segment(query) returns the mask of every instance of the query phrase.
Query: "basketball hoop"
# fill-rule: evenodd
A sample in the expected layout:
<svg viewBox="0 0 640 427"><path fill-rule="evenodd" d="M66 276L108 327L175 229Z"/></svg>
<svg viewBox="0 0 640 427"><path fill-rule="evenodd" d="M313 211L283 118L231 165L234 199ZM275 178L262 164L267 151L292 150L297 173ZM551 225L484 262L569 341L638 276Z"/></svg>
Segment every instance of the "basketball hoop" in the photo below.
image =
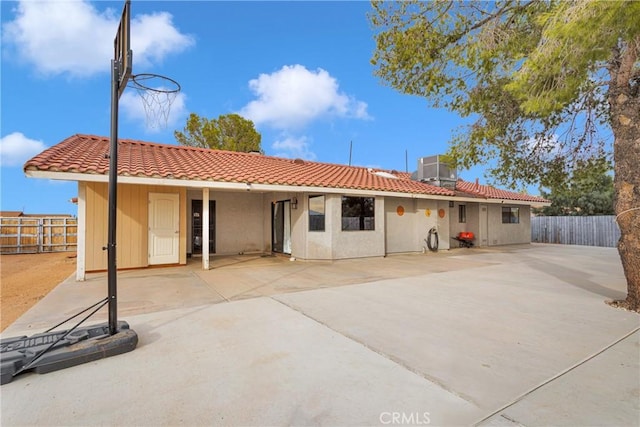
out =
<svg viewBox="0 0 640 427"><path fill-rule="evenodd" d="M170 110L172 105L181 89L180 84L171 78L151 73L144 73L142 74L132 75L129 86L135 89L142 100L147 122L147 127L155 129L160 128L165 129L168 123Z"/></svg>

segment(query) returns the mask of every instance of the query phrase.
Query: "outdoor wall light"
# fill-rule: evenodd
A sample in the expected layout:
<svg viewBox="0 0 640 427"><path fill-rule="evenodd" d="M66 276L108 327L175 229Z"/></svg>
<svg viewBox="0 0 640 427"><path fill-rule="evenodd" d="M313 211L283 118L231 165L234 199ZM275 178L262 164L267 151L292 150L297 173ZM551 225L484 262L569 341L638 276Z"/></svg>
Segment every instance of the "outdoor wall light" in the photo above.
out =
<svg viewBox="0 0 640 427"><path fill-rule="evenodd" d="M452 208L454 207L454 201L449 201L449 207Z"/></svg>
<svg viewBox="0 0 640 427"><path fill-rule="evenodd" d="M293 197L291 200L291 208L293 209L297 209L297 206L298 202L296 197Z"/></svg>

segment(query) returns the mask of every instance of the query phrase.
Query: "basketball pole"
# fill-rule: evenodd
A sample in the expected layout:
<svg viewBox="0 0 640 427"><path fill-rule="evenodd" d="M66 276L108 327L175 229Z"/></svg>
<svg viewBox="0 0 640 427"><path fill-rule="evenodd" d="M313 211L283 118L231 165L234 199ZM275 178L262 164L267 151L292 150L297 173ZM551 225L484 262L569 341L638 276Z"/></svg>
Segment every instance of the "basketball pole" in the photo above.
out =
<svg viewBox="0 0 640 427"><path fill-rule="evenodd" d="M104 156L109 158L108 207L108 244L101 249L107 250L108 260L108 296L92 306L76 314L44 332L30 337L24 336L6 339L7 346L3 337L0 385L11 382L15 376L27 371L46 373L129 352L136 348L138 341L138 335L123 320L118 326L117 313L116 221L117 212L118 122L119 98L131 74L131 63L132 53L129 46L130 0L126 0L120 24L114 43L114 58L111 62L111 113L109 154ZM79 328L87 319L104 307L108 302L108 323ZM94 310L69 329L62 331L52 331L89 310Z"/></svg>
<svg viewBox="0 0 640 427"><path fill-rule="evenodd" d="M114 57L111 63L111 110L109 166L108 201L108 242L106 247L108 256L108 317L109 335L115 335L118 331L117 308L117 234L116 230L117 212L118 131L119 99L126 85L131 72L130 25L130 0L125 0L122 16L114 41Z"/></svg>
<svg viewBox="0 0 640 427"><path fill-rule="evenodd" d="M108 243L107 247L108 257L108 306L109 332L111 336L117 334L117 271L116 248L116 230L117 208L117 179L118 149L117 145L118 135L119 84L120 78L120 65L118 60L111 60L112 73L111 86L111 113L110 138L108 199L109 203L108 214Z"/></svg>

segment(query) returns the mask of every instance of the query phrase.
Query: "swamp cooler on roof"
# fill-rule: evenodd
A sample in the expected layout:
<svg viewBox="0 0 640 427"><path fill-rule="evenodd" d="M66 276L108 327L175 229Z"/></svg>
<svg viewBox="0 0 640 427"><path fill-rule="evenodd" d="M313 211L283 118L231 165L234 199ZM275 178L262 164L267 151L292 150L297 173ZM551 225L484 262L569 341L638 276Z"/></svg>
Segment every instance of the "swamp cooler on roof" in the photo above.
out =
<svg viewBox="0 0 640 427"><path fill-rule="evenodd" d="M449 189L455 189L457 180L457 172L456 168L449 165L446 161L445 156L439 155L435 155L433 156L423 157L418 159L418 164L417 171L413 174L412 178L419 181Z"/></svg>

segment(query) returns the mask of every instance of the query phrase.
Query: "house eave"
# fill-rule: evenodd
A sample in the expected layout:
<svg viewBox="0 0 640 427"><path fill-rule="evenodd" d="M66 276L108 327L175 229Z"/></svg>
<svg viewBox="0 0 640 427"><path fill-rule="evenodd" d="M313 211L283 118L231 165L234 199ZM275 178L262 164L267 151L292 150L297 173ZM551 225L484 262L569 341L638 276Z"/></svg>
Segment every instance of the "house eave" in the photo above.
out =
<svg viewBox="0 0 640 427"><path fill-rule="evenodd" d="M154 185L202 189L206 188L226 191L253 192L263 193L270 192L299 192L333 194L342 194L366 196L378 196L436 200L480 203L549 206L542 203L518 200L494 199L445 195L437 195L418 193L411 193L336 187L303 186L255 183L249 182L231 182L200 180L191 180L134 176L118 175L118 183L123 184ZM47 171L28 169L25 172L26 177L56 180L83 182L97 182L108 183L108 175L72 172Z"/></svg>

